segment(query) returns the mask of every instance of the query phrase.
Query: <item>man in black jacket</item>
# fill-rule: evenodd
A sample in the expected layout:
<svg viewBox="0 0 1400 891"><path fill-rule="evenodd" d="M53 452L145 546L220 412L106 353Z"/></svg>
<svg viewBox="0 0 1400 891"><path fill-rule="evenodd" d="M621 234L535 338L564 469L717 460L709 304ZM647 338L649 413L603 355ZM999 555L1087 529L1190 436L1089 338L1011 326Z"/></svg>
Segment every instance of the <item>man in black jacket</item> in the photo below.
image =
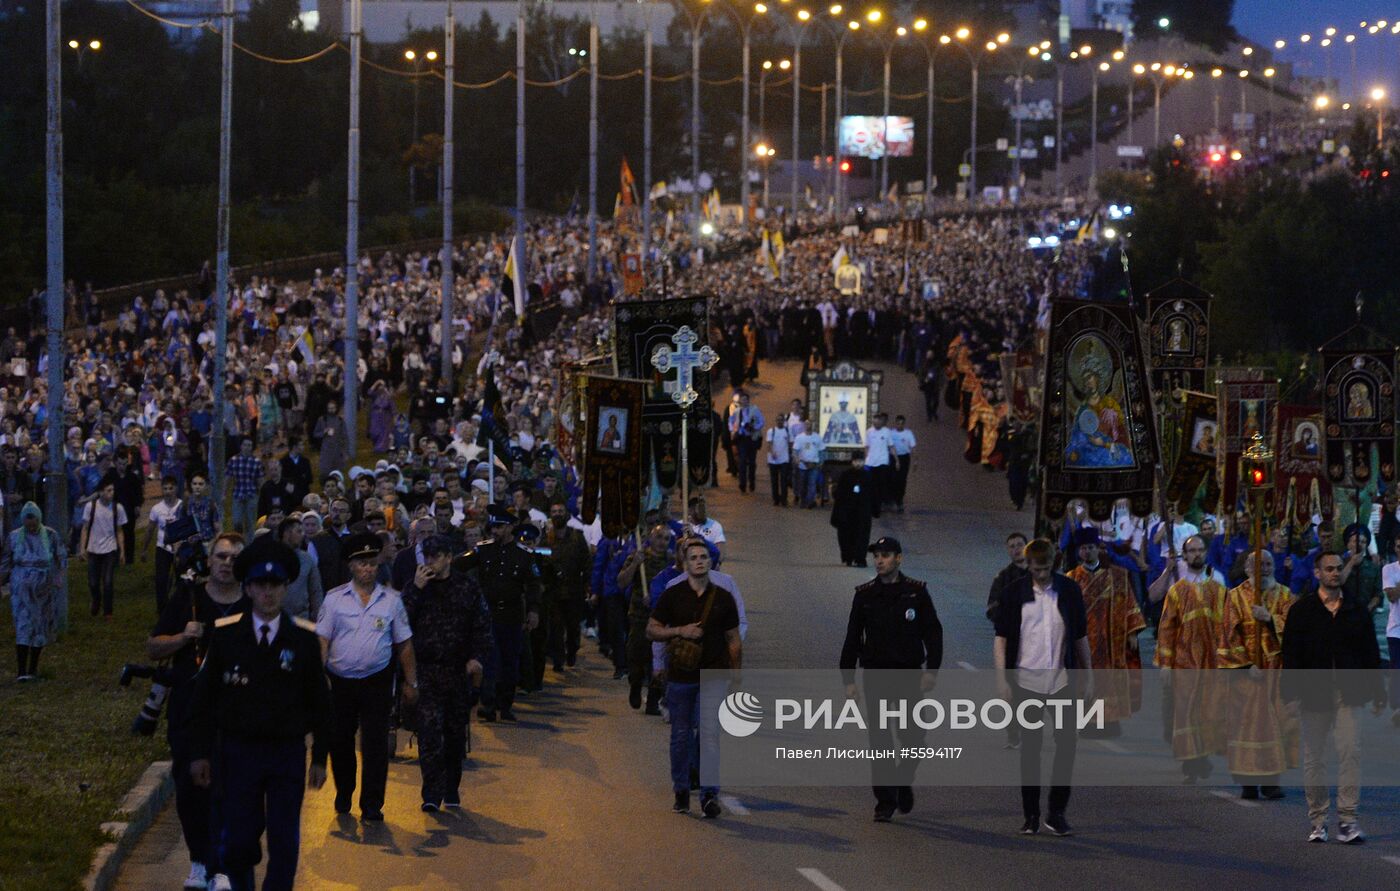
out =
<svg viewBox="0 0 1400 891"><path fill-rule="evenodd" d="M289 510L300 509L304 498L311 490L313 479L310 461L304 456L300 438L293 434L288 434L288 454L280 460L282 480L291 503Z"/></svg>
<svg viewBox="0 0 1400 891"><path fill-rule="evenodd" d="M870 537L874 504L870 474L858 456L849 467L842 471L833 490L831 524L836 530L843 565L861 567L867 566L863 547Z"/></svg>
<svg viewBox="0 0 1400 891"><path fill-rule="evenodd" d="M127 522L122 525L119 534L123 535L125 563L131 566L135 557L136 549L135 526L141 504L144 500L144 481L139 466L132 461L132 454L125 446L116 450L115 476L116 488L115 500L125 509Z"/></svg>
<svg viewBox="0 0 1400 891"><path fill-rule="evenodd" d="M1330 548L1319 553L1313 568L1319 587L1317 593L1301 597L1289 610L1282 645L1282 693L1285 700L1301 702L1305 789L1311 828L1308 842L1326 843L1330 797L1326 777L1326 746L1329 735L1334 739L1339 763L1337 790L1338 841L1349 845L1365 841L1357 820L1360 789L1360 757L1358 741L1358 708L1368 701L1378 715L1385 702L1378 643L1371 614L1364 603L1342 596L1342 557Z"/></svg>
<svg viewBox="0 0 1400 891"><path fill-rule="evenodd" d="M933 689L943 652L942 626L925 583L902 574L902 546L896 538L883 537L868 547L875 560L876 578L856 588L839 664L849 699L856 696L855 675L857 664L863 669L871 749L887 750L894 747L894 730L873 718L878 702L905 702L907 707ZM882 760L873 765L876 822L889 822L896 808L905 815L913 808L912 782L918 759L901 759L898 764ZM900 747L921 747L925 730L911 721L898 731ZM916 684L914 670L926 669Z"/></svg>
<svg viewBox="0 0 1400 891"><path fill-rule="evenodd" d="M1002 592L995 618L994 662L1000 699L1014 703L1018 719L1023 721L1021 754L1022 800L1025 819L1021 834L1036 834L1040 827L1040 766L1044 724L1049 716L1044 705L1021 707L1022 701L1055 698L1091 698L1089 689L1078 690L1069 669L1085 669L1079 676L1087 680L1092 666L1087 637L1087 620L1082 589L1068 577L1053 572L1055 546L1047 539L1038 539L1025 546L1028 574L1019 578ZM1076 750L1076 727L1071 725L1054 727L1055 752L1045 828L1059 837L1072 833L1065 817Z"/></svg>

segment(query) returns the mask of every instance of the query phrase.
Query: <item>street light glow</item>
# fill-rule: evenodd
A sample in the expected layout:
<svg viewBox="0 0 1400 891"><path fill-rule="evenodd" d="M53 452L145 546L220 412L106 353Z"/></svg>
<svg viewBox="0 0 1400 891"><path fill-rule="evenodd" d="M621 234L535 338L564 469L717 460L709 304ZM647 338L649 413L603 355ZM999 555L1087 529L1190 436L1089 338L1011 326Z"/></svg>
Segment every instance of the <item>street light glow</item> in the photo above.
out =
<svg viewBox="0 0 1400 891"><path fill-rule="evenodd" d="M1306 33L1301 35L1299 39L1301 43L1308 43L1311 39L1311 35Z"/></svg>
<svg viewBox="0 0 1400 891"><path fill-rule="evenodd" d="M1263 74L1266 78L1270 78L1274 77L1276 73L1276 69L1272 67L1264 69Z"/></svg>
<svg viewBox="0 0 1400 891"><path fill-rule="evenodd" d="M840 15L843 10L843 5L839 4L832 4L829 9L829 14L833 16Z"/></svg>
<svg viewBox="0 0 1400 891"><path fill-rule="evenodd" d="M1099 70L1105 72L1109 71L1111 67L1109 63L1105 61L1100 63Z"/></svg>
<svg viewBox="0 0 1400 891"><path fill-rule="evenodd" d="M404 58L409 61L414 61L416 57L416 53L413 49L408 49L404 51ZM77 42L71 42L71 45L75 45Z"/></svg>
<svg viewBox="0 0 1400 891"><path fill-rule="evenodd" d="M754 6L754 10L756 14L765 14L769 8L765 4L761 3L756 3Z"/></svg>
<svg viewBox="0 0 1400 891"><path fill-rule="evenodd" d="M1041 52L1040 59L1045 62L1050 62L1052 59L1052 54L1048 52Z"/></svg>
<svg viewBox="0 0 1400 891"><path fill-rule="evenodd" d="M764 143L760 143L755 146L755 154L758 158L763 159L768 157L768 146Z"/></svg>
<svg viewBox="0 0 1400 891"><path fill-rule="evenodd" d="M1157 23L1159 27L1164 30L1168 29L1171 23L1169 18L1164 16L1160 18Z"/></svg>
<svg viewBox="0 0 1400 891"><path fill-rule="evenodd" d="M1179 76L1185 77L1183 78L1190 81L1194 76L1194 71L1188 69L1183 71L1178 68Z"/></svg>
<svg viewBox="0 0 1400 891"><path fill-rule="evenodd" d="M810 20L811 14L807 9L798 10L797 17L800 21L804 21Z"/></svg>
<svg viewBox="0 0 1400 891"><path fill-rule="evenodd" d="M1337 29L1334 27L1327 27L1324 33L1328 37L1332 37L1337 33Z"/></svg>
<svg viewBox="0 0 1400 891"><path fill-rule="evenodd" d="M896 35L900 37L906 36L908 32L904 26L900 26L896 28Z"/></svg>
<svg viewBox="0 0 1400 891"><path fill-rule="evenodd" d="M1242 49L1242 55L1247 57L1252 55L1254 51L1253 47L1247 46Z"/></svg>
<svg viewBox="0 0 1400 891"><path fill-rule="evenodd" d="M770 60L765 60L762 64L762 68L765 70L770 70L773 66L773 62Z"/></svg>
<svg viewBox="0 0 1400 891"><path fill-rule="evenodd" d="M960 27L955 32L956 38L960 40L967 40L971 35L970 29L966 27Z"/></svg>
<svg viewBox="0 0 1400 891"><path fill-rule="evenodd" d="M873 24L877 23L881 20L882 14L880 10L876 9L872 9L866 13L866 20Z"/></svg>
<svg viewBox="0 0 1400 891"><path fill-rule="evenodd" d="M1214 68L1211 72L1212 78L1218 78L1223 76L1223 70L1219 68Z"/></svg>
<svg viewBox="0 0 1400 891"><path fill-rule="evenodd" d="M1329 38L1324 38L1320 43L1321 46L1325 48L1330 46L1333 41Z"/></svg>
<svg viewBox="0 0 1400 891"><path fill-rule="evenodd" d="M1148 69L1142 63L1138 63L1133 66L1133 72L1138 75L1144 75Z"/></svg>
<svg viewBox="0 0 1400 891"><path fill-rule="evenodd" d="M1033 46L1027 49L1027 53L1030 57L1034 58L1040 54L1040 48Z"/></svg>
<svg viewBox="0 0 1400 891"><path fill-rule="evenodd" d="M852 31L857 31L861 28L859 21L853 20L848 22L848 28Z"/></svg>
<svg viewBox="0 0 1400 891"><path fill-rule="evenodd" d="M1383 87L1376 86L1370 92L1370 97L1373 101L1378 102L1382 101L1386 96L1386 92Z"/></svg>
<svg viewBox="0 0 1400 891"><path fill-rule="evenodd" d="M1040 49L1045 50L1049 50L1053 44L1048 40L1042 40L1039 45Z"/></svg>
<svg viewBox="0 0 1400 891"><path fill-rule="evenodd" d="M1125 54L1123 50L1118 50L1113 52L1112 57L1113 61L1121 61L1125 58Z"/></svg>
<svg viewBox="0 0 1400 891"><path fill-rule="evenodd" d="M921 32L927 29L928 23L926 19L921 18L914 21L913 26L914 30Z"/></svg>
<svg viewBox="0 0 1400 891"><path fill-rule="evenodd" d="M1318 95L1314 101L1314 107L1319 110L1326 109L1330 103L1330 99L1325 95Z"/></svg>
<svg viewBox="0 0 1400 891"><path fill-rule="evenodd" d="M939 38L939 44L946 45L950 43L952 39L946 34L942 34Z"/></svg>
<svg viewBox="0 0 1400 891"><path fill-rule="evenodd" d="M68 44L69 48L75 50L79 48L80 44L76 39L69 39Z"/></svg>
<svg viewBox="0 0 1400 891"><path fill-rule="evenodd" d="M436 61L438 57L438 53L434 50L429 50L425 56L428 61Z"/></svg>
<svg viewBox="0 0 1400 891"><path fill-rule="evenodd" d="M1088 56L1092 54L1092 47L1086 43L1079 48L1079 53L1083 56Z"/></svg>
<svg viewBox="0 0 1400 891"><path fill-rule="evenodd" d="M792 62L788 59L782 59L779 64L780 69L785 71L790 69Z"/></svg>
<svg viewBox="0 0 1400 891"><path fill-rule="evenodd" d="M100 50L102 47L101 41L97 39L92 39L88 45L91 50L96 51Z"/></svg>
<svg viewBox="0 0 1400 891"><path fill-rule="evenodd" d="M1283 50L1286 46L1286 41L1281 39L1275 41L1274 45L1277 50Z"/></svg>
<svg viewBox="0 0 1400 891"><path fill-rule="evenodd" d="M1353 34L1347 34L1345 38L1344 42L1348 44L1353 43L1357 37Z"/></svg>
<svg viewBox="0 0 1400 891"><path fill-rule="evenodd" d="M1003 45L1007 44L1011 38L1008 32L1001 32L996 37L996 42Z"/></svg>
<svg viewBox="0 0 1400 891"><path fill-rule="evenodd" d="M1241 70L1237 73L1241 79L1245 79L1249 77L1249 70Z"/></svg>
<svg viewBox="0 0 1400 891"><path fill-rule="evenodd" d="M985 49L989 52L993 52L997 49L998 45L995 41L988 41L985 46Z"/></svg>

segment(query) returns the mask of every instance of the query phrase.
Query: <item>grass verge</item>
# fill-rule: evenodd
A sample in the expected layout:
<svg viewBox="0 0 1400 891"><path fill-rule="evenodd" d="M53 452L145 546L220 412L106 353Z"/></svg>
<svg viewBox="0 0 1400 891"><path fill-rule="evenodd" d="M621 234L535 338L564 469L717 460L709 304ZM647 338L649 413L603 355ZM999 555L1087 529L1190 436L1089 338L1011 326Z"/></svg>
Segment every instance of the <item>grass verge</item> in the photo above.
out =
<svg viewBox="0 0 1400 891"><path fill-rule="evenodd" d="M131 736L128 729L150 687L140 680L124 690L117 683L122 663L144 660L144 642L154 622L153 568L149 562L117 567L114 618L110 621L89 617L86 564L73 560L69 572L69 631L43 651L40 681L20 684L14 680L15 658L8 596L0 613L7 631L0 669L0 888L4 891L79 889L96 850L105 840L100 828L150 762L168 757L163 721L154 739Z"/></svg>

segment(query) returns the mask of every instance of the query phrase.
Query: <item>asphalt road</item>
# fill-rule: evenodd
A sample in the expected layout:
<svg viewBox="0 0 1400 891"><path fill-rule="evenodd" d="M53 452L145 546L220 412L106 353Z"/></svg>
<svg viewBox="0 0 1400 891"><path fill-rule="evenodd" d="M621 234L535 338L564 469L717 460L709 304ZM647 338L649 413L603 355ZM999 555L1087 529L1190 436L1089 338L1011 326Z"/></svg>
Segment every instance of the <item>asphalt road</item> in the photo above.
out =
<svg viewBox="0 0 1400 891"><path fill-rule="evenodd" d="M1071 838L1020 837L1019 791L1012 788L920 788L915 812L890 824L873 824L868 788L741 788L724 790L725 816L713 822L670 814L666 725L627 708L625 682L615 680L590 643L579 667L519 704L520 724L477 726L460 815L426 815L418 811L418 768L409 757L392 764L385 824L372 828L333 813L331 786L306 798L298 889L601 888L642 889L696 886L805 889L1024 888L1106 888L1149 883L1160 888L1392 887L1400 878L1400 812L1394 790L1364 790L1361 818L1370 840L1365 846L1309 845L1301 790L1292 788L1284 802L1240 802L1233 787L1076 788L1068 814L1077 831ZM909 416L919 439L906 513L877 519L873 535L892 534L904 541L907 573L928 580L945 628L945 666L990 667L991 635L984 613L987 584L1004 562L1004 534L1030 525L1008 502L1003 478L964 462L956 423L924 424L921 397L909 376L888 368L883 407ZM741 584L749 615L746 668L832 667L837 659L853 588L871 572L840 566L827 512L772 508L760 462L760 494L740 497L731 476L710 494L711 513L724 524L730 540L725 567ZM138 847L117 887L132 891L178 888L188 866L173 810L168 809ZM799 393L796 365L764 368L756 399L770 418Z"/></svg>

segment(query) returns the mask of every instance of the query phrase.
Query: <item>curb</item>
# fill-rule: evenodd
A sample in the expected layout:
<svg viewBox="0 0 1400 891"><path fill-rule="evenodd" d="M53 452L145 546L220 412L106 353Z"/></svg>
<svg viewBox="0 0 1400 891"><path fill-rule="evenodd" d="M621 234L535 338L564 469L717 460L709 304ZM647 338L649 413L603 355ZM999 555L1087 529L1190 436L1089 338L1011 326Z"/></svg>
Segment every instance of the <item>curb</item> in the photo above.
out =
<svg viewBox="0 0 1400 891"><path fill-rule="evenodd" d="M174 787L170 761L159 761L151 764L125 796L113 817L113 821L101 824L101 829L109 839L95 852L90 869L83 882L84 891L111 891L121 866L142 835L150 826L173 794Z"/></svg>

